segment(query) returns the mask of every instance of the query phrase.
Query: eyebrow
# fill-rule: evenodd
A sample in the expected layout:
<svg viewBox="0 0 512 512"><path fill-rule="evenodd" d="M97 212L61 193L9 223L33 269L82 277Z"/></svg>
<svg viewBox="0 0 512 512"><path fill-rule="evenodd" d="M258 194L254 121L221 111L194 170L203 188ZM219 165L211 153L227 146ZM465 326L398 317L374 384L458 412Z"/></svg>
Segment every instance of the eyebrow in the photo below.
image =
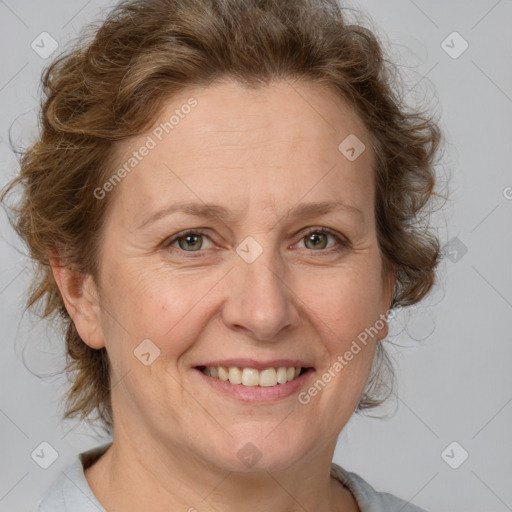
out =
<svg viewBox="0 0 512 512"><path fill-rule="evenodd" d="M178 212L194 216L205 218L215 218L219 219L223 222L227 222L236 215L228 209L220 205L209 203L188 202L172 205L153 213L140 224L136 229L139 230L165 217ZM323 202L303 203L293 208L282 217L284 218L295 217L300 218L326 214L335 211L343 211L351 215L355 215L364 218L362 211L355 207L340 201L330 201L328 202Z"/></svg>

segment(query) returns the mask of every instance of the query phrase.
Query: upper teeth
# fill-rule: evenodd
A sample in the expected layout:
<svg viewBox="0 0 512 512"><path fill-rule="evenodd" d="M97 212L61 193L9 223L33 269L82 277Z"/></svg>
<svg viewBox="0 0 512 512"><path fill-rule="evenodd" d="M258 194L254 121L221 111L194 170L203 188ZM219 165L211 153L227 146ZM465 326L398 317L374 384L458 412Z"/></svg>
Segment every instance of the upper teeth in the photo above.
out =
<svg viewBox="0 0 512 512"><path fill-rule="evenodd" d="M219 366L217 367L205 367L202 371L207 375L224 381L228 381L232 384L241 384L247 386L256 386L267 387L274 386L278 383L283 384L298 377L302 367L289 367L269 368L259 371L253 368L245 368L241 369L237 367L228 367Z"/></svg>

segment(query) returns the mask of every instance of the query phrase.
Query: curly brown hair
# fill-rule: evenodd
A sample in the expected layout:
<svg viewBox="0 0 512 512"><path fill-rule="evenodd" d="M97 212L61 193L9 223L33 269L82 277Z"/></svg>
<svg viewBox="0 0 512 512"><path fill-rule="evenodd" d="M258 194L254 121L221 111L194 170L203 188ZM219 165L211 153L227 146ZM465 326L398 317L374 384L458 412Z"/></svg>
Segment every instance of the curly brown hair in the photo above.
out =
<svg viewBox="0 0 512 512"><path fill-rule="evenodd" d="M3 190L1 200L18 184L24 190L17 206L11 206L11 223L27 246L36 268L25 309L37 310L41 318L61 316L68 357L66 370L73 378L67 397L64 418L89 419L94 412L107 428L112 427L108 354L104 348L95 351L82 341L68 313L52 273L49 256L57 251L64 265L97 279L102 220L115 194L111 193L105 200L97 200L92 192L108 179L111 168L110 156L116 142L143 133L157 116L165 100L189 86L207 85L220 76L233 78L251 89L278 79L304 79L332 88L354 108L368 128L376 158L376 212L378 239L385 268L393 265L397 273L391 308L414 305L428 294L434 284L441 253L438 239L427 221L437 194L435 166L442 135L433 114L406 106L396 66L389 61L374 31L348 21L349 12L334 0L143 0L128 0L118 3L101 22L87 26L71 46L43 71L40 130L37 141L20 154L20 172ZM370 409L386 401L392 390L384 376L385 366L394 375L387 351L378 342L373 368L357 410ZM385 397L378 396L386 383Z"/></svg>

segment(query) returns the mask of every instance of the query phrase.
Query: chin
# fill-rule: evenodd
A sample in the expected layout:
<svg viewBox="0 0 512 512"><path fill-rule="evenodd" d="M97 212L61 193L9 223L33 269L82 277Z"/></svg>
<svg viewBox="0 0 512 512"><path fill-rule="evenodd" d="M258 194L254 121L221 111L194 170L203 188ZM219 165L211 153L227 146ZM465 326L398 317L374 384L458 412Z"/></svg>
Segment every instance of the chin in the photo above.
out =
<svg viewBox="0 0 512 512"><path fill-rule="evenodd" d="M248 434L242 438L230 439L227 445L216 454L218 458L214 463L225 470L242 473L247 472L267 472L282 471L288 469L301 459L305 454L305 443L300 441L294 442L290 442L290 436L285 436L287 440L272 438L273 433L265 439L261 434L261 428L257 428L254 436Z"/></svg>

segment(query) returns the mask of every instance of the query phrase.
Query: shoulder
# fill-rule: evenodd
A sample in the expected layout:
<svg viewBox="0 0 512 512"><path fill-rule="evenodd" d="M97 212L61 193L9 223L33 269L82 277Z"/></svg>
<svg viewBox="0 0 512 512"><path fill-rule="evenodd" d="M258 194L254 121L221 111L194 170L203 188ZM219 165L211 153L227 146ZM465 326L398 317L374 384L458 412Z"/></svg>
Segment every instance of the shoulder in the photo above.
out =
<svg viewBox="0 0 512 512"><path fill-rule="evenodd" d="M110 443L76 455L72 462L65 471L64 470L47 492L40 503L38 508L38 512L105 512L104 508L99 503L90 488L85 477L84 470L84 462L86 463L92 459L99 457L110 445Z"/></svg>
<svg viewBox="0 0 512 512"><path fill-rule="evenodd" d="M331 474L350 490L354 496L361 511L362 512L426 512L425 510L391 494L384 492L378 492L365 480L357 474L346 470L340 466L333 462L331 465Z"/></svg>

